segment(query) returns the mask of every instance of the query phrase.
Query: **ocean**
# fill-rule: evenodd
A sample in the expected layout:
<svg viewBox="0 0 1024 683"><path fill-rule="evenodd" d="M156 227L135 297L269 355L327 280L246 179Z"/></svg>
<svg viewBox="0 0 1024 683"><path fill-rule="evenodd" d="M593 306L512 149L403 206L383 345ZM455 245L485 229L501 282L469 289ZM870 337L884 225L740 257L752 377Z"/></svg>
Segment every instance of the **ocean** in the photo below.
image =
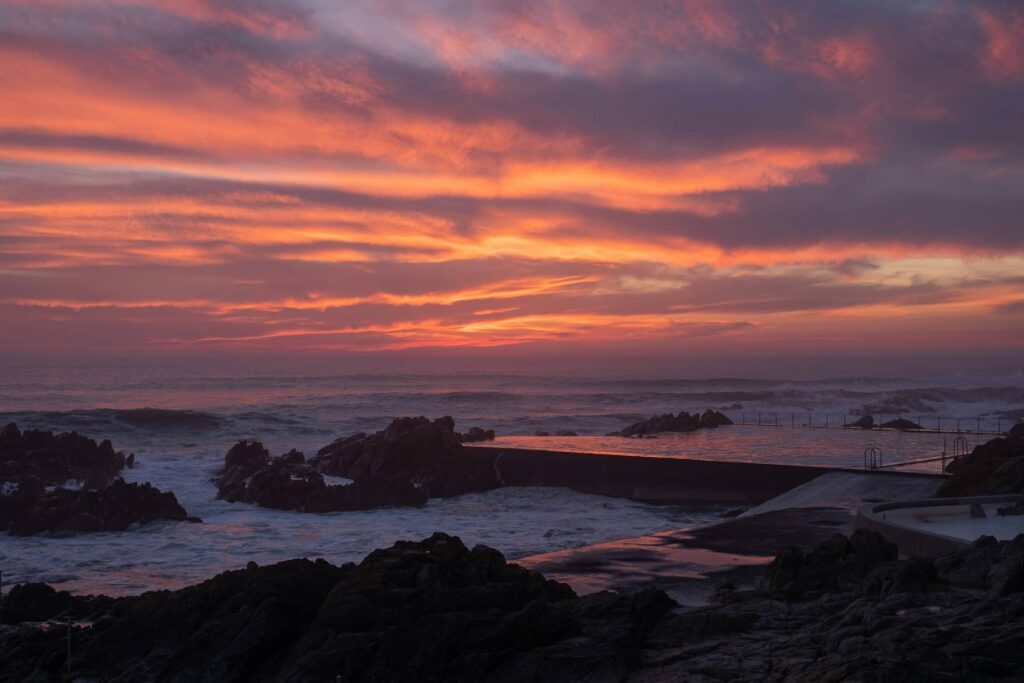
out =
<svg viewBox="0 0 1024 683"><path fill-rule="evenodd" d="M261 564L296 557L322 557L336 563L356 561L373 549L441 530L497 548L511 558L715 521L724 510L714 505L654 506L551 488L511 488L431 502L426 507L322 514L274 511L216 500L212 481L227 449L240 438L260 439L275 455L296 447L309 455L339 436L383 428L392 418L406 415L453 416L460 431L475 425L496 430L502 445L642 455L861 467L865 447L880 447L887 462L938 456L956 435L823 429L827 414L830 427L866 412L904 417L934 427L996 430L1024 415L1024 375L1019 367L973 369L962 365L914 372L826 373L822 367L748 365L741 376L713 363L627 366L581 359L542 363L464 363L440 358L416 361L232 358L54 362L5 361L0 379L0 423L81 433L96 439L110 438L118 450L135 453L138 465L124 476L173 491L190 515L202 517L203 525L159 523L124 532L64 537L0 538L0 566L5 582L44 581L73 591L126 594L185 585L253 561ZM719 409L734 419L767 426L745 425L639 440L604 435L657 413ZM574 430L579 437L535 437L535 433ZM992 436L966 434L972 445ZM920 470L938 470L933 462L916 466Z"/></svg>

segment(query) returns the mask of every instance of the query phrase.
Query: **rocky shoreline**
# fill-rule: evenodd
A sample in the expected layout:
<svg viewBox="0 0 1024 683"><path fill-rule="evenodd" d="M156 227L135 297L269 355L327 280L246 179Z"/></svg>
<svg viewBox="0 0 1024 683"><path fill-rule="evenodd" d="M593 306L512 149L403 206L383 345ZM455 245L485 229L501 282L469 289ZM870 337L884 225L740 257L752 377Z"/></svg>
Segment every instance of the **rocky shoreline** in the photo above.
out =
<svg viewBox="0 0 1024 683"><path fill-rule="evenodd" d="M71 620L73 676L87 680L299 681L306 680L387 681L548 681L1019 680L1024 668L1024 536L1002 543L985 537L964 550L936 560L897 560L895 547L875 533L861 529L848 538L838 533L807 552L795 546L779 552L756 589L742 590L721 583L711 606L681 608L658 588L623 594L603 592L578 598L569 587L505 561L499 552L481 545L468 550L459 539L439 532L420 542L403 541L369 554L361 563L335 566L323 561L297 560L227 572L195 586L116 599L58 593L41 583L16 586L5 598L0 644L0 669L12 680L61 681L67 666L67 627L52 628Z"/></svg>

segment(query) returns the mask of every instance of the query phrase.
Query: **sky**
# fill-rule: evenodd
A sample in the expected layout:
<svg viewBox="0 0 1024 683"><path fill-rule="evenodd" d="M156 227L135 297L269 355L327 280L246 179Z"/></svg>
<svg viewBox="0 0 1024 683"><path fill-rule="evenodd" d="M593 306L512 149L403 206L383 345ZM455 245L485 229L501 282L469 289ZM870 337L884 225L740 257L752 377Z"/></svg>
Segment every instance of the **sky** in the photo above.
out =
<svg viewBox="0 0 1024 683"><path fill-rule="evenodd" d="M0 0L0 353L211 354L402 352L433 349L608 354L1018 353L1024 350L1024 6L1020 2L668 0L439 1L431 0Z"/></svg>

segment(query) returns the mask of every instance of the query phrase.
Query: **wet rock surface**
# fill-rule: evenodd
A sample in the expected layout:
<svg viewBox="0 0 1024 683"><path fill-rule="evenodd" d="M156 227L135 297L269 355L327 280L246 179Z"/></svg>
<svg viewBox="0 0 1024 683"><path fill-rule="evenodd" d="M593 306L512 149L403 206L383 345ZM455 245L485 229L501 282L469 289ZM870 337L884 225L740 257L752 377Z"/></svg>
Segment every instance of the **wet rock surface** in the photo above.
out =
<svg viewBox="0 0 1024 683"><path fill-rule="evenodd" d="M691 414L686 411L681 411L678 415L668 414L654 416L644 421L635 423L609 435L618 435L628 437L637 437L666 432L690 432L706 428L714 428L733 424L732 420L720 412L709 409L702 414L695 413Z"/></svg>
<svg viewBox="0 0 1024 683"><path fill-rule="evenodd" d="M426 493L409 481L372 474L347 485L329 485L322 474L307 463L303 454L295 450L274 459L259 441L241 441L232 447L225 456L224 470L215 481L218 491L217 497L232 502L250 503L269 508L307 512L322 512L370 509L383 506L412 506L425 504L427 498Z"/></svg>
<svg viewBox="0 0 1024 683"><path fill-rule="evenodd" d="M20 431L16 424L10 423L0 431L0 482L18 485L23 481L32 485L49 486L60 486L71 480L84 482L87 487L97 488L111 482L126 465L126 456L120 452L116 452L108 439L100 443L74 432L55 434L49 431L35 430Z"/></svg>
<svg viewBox="0 0 1024 683"><path fill-rule="evenodd" d="M742 591L721 589L713 606L676 611L658 623L647 639L642 667L628 679L632 681L960 681L1021 680L1024 670L1024 586L1021 564L1024 536L997 544L993 538L938 560L890 560L886 542L871 531L859 538L830 539L799 559L788 549L779 554L761 589ZM827 577L834 573L842 578L835 581Z"/></svg>
<svg viewBox="0 0 1024 683"><path fill-rule="evenodd" d="M379 486L386 482L417 487L428 497L447 497L490 490L502 484L491 461L462 446L460 436L455 430L452 418L444 417L431 421L424 417L407 417L394 420L385 429L372 434L361 433L337 440L319 451L308 463L322 474L350 478L358 484L367 481Z"/></svg>
<svg viewBox="0 0 1024 683"><path fill-rule="evenodd" d="M458 538L438 533L421 542L401 542L368 555L360 564L337 567L323 561L297 560L225 573L201 584L173 592L161 591L112 600L63 598L38 584L17 589L18 615L63 618L53 611L69 600L74 616L87 618L92 626L73 629L72 675L86 680L293 681L319 680L372 681L619 681L640 665L645 638L675 605L663 592L650 590L627 595L603 593L578 599L568 587L506 562L499 552L481 545L468 550ZM13 680L61 681L66 667L66 630L23 624L0 631L0 669Z"/></svg>
<svg viewBox="0 0 1024 683"><path fill-rule="evenodd" d="M115 451L109 440L99 443L73 432L54 435L50 431L30 430L22 432L13 424L9 424L0 433L0 530L19 535L46 533L75 533L125 530L131 526L161 520L184 521L188 517L172 492L163 492L148 484L126 483L117 475L126 466L134 466L134 456ZM70 481L78 484L76 489L64 488Z"/></svg>
<svg viewBox="0 0 1024 683"><path fill-rule="evenodd" d="M958 458L947 466L947 472L953 474L938 488L938 496L966 496L1024 492L1024 425L1015 425L1006 437L996 438L974 448L970 454Z"/></svg>
<svg viewBox="0 0 1024 683"><path fill-rule="evenodd" d="M80 533L110 531L122 531L136 524L145 524L159 520L185 521L188 516L172 492L163 492L147 483L126 483L120 478L105 487L95 490L76 490L58 489L48 492L38 489L21 489L13 495L0 497L0 528L16 535L27 536L46 532L57 533Z"/></svg>

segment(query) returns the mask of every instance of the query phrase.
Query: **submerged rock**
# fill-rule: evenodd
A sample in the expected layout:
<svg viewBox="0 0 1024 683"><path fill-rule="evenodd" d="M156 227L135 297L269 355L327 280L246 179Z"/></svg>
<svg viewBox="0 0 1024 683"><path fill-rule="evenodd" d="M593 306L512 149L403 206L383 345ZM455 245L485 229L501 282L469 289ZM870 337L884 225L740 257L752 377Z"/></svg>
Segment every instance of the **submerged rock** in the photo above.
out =
<svg viewBox="0 0 1024 683"><path fill-rule="evenodd" d="M686 411L681 411L678 415L668 414L654 416L644 421L635 423L611 434L629 437L638 437L663 432L690 432L705 428L714 428L733 424L732 420L720 412L709 409L700 415L696 413L691 414Z"/></svg>
<svg viewBox="0 0 1024 683"><path fill-rule="evenodd" d="M333 566L324 561L296 560L224 573L203 583L173 592L160 591L93 604L92 628L76 630L71 669L79 679L263 681L404 681L621 680L641 664L641 648L647 635L675 605L663 592L651 590L631 595L599 594L580 599L566 586L505 561L501 553L481 545L469 550L458 538L438 533L420 542L398 542L390 548L372 552L358 565ZM0 631L0 669L13 680L55 680L64 673L64 630L25 627Z"/></svg>

